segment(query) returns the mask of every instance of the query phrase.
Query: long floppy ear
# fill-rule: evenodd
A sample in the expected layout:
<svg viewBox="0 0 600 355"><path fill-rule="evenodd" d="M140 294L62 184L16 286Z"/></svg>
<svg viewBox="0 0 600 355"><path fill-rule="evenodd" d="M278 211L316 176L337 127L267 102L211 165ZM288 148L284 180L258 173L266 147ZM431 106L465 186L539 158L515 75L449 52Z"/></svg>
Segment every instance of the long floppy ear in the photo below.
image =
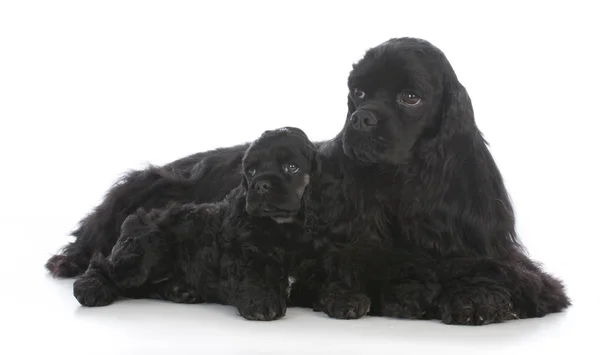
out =
<svg viewBox="0 0 600 355"><path fill-rule="evenodd" d="M347 115L347 120L349 120L351 115L356 111L356 108L350 96L350 94L348 94L347 101L348 110Z"/></svg>
<svg viewBox="0 0 600 355"><path fill-rule="evenodd" d="M445 192L441 201L446 218L453 219L451 235L456 239L453 245L476 245L488 255L505 255L513 250L523 248L515 232L515 222L513 209L501 174L483 136L476 125L471 100L466 89L459 81L454 71L444 57L442 64L444 75L441 119L437 152L443 155L438 157L439 164L432 164L428 170L429 184L424 190L434 193L443 189Z"/></svg>
<svg viewBox="0 0 600 355"><path fill-rule="evenodd" d="M243 172L240 171L240 173L241 181L240 186L244 193L247 193L248 189L248 183L246 178L243 173Z"/></svg>
<svg viewBox="0 0 600 355"><path fill-rule="evenodd" d="M310 156L311 166L310 175L312 176L316 176L320 174L322 166L322 162L319 156L318 152L318 148L312 143L310 143L310 150L311 158Z"/></svg>
<svg viewBox="0 0 600 355"><path fill-rule="evenodd" d="M469 95L465 87L461 84L447 59L444 57L444 71L442 105L442 109L440 127L440 137L444 140L461 133L473 132L477 129L475 124L473 106Z"/></svg>
<svg viewBox="0 0 600 355"><path fill-rule="evenodd" d="M309 141L310 161L310 171L308 175L309 177L308 183L303 192L302 198L304 209L304 232L300 239L301 242L306 242L311 241L318 225L318 196L315 192L314 185L318 183L319 176L321 175L322 163L317 147Z"/></svg>

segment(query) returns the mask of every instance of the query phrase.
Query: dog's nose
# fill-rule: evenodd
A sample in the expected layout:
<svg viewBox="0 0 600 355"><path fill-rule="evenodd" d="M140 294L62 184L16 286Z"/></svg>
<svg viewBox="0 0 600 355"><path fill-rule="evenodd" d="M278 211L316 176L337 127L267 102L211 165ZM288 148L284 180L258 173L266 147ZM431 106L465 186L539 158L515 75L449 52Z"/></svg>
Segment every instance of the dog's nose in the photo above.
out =
<svg viewBox="0 0 600 355"><path fill-rule="evenodd" d="M256 182L254 188L257 193L262 194L266 193L271 187L271 183L267 181L263 180Z"/></svg>
<svg viewBox="0 0 600 355"><path fill-rule="evenodd" d="M374 114L368 111L361 110L357 110L352 114L351 119L352 126L357 130L365 131L370 129L377 124L377 119Z"/></svg>

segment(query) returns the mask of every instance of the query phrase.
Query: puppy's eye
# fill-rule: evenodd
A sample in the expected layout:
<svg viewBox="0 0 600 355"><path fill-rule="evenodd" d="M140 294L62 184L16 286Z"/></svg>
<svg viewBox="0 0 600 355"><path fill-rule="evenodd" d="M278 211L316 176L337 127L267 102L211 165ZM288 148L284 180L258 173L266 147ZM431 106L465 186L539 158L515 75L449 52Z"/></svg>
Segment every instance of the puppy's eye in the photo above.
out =
<svg viewBox="0 0 600 355"><path fill-rule="evenodd" d="M256 169L252 168L251 168L247 170L247 174L251 176L254 176L256 173Z"/></svg>
<svg viewBox="0 0 600 355"><path fill-rule="evenodd" d="M282 167L285 172L289 174L294 174L298 172L299 171L299 167L296 165L292 163L287 163L282 165Z"/></svg>
<svg viewBox="0 0 600 355"><path fill-rule="evenodd" d="M363 91L359 89L355 88L353 91L354 96L359 99L364 99L366 95L367 94Z"/></svg>
<svg viewBox="0 0 600 355"><path fill-rule="evenodd" d="M397 102L406 106L415 106L420 104L422 100L420 96L414 92L409 90L403 90L397 97Z"/></svg>

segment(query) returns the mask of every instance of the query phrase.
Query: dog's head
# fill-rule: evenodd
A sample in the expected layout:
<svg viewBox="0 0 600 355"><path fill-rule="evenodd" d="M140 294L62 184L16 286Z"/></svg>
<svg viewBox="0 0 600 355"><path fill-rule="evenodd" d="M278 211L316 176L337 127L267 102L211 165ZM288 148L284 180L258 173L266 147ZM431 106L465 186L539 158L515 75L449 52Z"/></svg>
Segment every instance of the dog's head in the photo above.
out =
<svg viewBox="0 0 600 355"><path fill-rule="evenodd" d="M413 38L400 38L390 40L376 47L369 49L361 60L354 64L348 79L348 113L342 136L344 153L349 157L363 164L383 163L397 165L406 161L419 143L446 133L450 134L462 124L468 124L472 117L471 103L466 91L458 81L450 64L442 52L427 41Z"/></svg>
<svg viewBox="0 0 600 355"><path fill-rule="evenodd" d="M242 161L243 176L242 185L246 192L246 212L253 216L270 218L279 223L292 222L303 206L303 200L312 176L318 169L316 157L317 148L302 130L294 127L285 127L280 129L266 131L255 141L249 147Z"/></svg>

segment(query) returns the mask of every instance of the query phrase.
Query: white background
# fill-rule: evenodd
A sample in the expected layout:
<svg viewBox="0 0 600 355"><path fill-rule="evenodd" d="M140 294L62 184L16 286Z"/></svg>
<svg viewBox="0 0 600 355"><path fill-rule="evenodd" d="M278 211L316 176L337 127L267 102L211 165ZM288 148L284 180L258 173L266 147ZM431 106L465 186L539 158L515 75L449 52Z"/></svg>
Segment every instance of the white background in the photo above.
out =
<svg viewBox="0 0 600 355"><path fill-rule="evenodd" d="M488 353L599 353L596 337L599 301L597 267L599 240L598 106L599 98L598 11L590 2L487 2L365 1L324 2L202 1L20 1L0 2L0 172L2 240L0 310L1 354L39 353L52 354L191 354L250 353L399 354L437 352L447 354ZM565 280L575 305L563 314L482 327L445 326L437 322L374 318L340 322L306 310L291 309L283 320L269 323L247 322L230 307L170 304L152 301L123 301L106 308L82 309L72 295L72 280L55 280L46 275L43 264L50 255L71 239L68 235L82 217L95 206L112 183L126 170L167 162L195 152L252 140L265 130L287 125L301 126L313 140L332 138L342 127L346 109L346 78L352 64L370 47L397 36L414 36L428 39L445 52L473 99L477 120L504 175L516 208L519 233L534 259L544 262L546 269Z"/></svg>

